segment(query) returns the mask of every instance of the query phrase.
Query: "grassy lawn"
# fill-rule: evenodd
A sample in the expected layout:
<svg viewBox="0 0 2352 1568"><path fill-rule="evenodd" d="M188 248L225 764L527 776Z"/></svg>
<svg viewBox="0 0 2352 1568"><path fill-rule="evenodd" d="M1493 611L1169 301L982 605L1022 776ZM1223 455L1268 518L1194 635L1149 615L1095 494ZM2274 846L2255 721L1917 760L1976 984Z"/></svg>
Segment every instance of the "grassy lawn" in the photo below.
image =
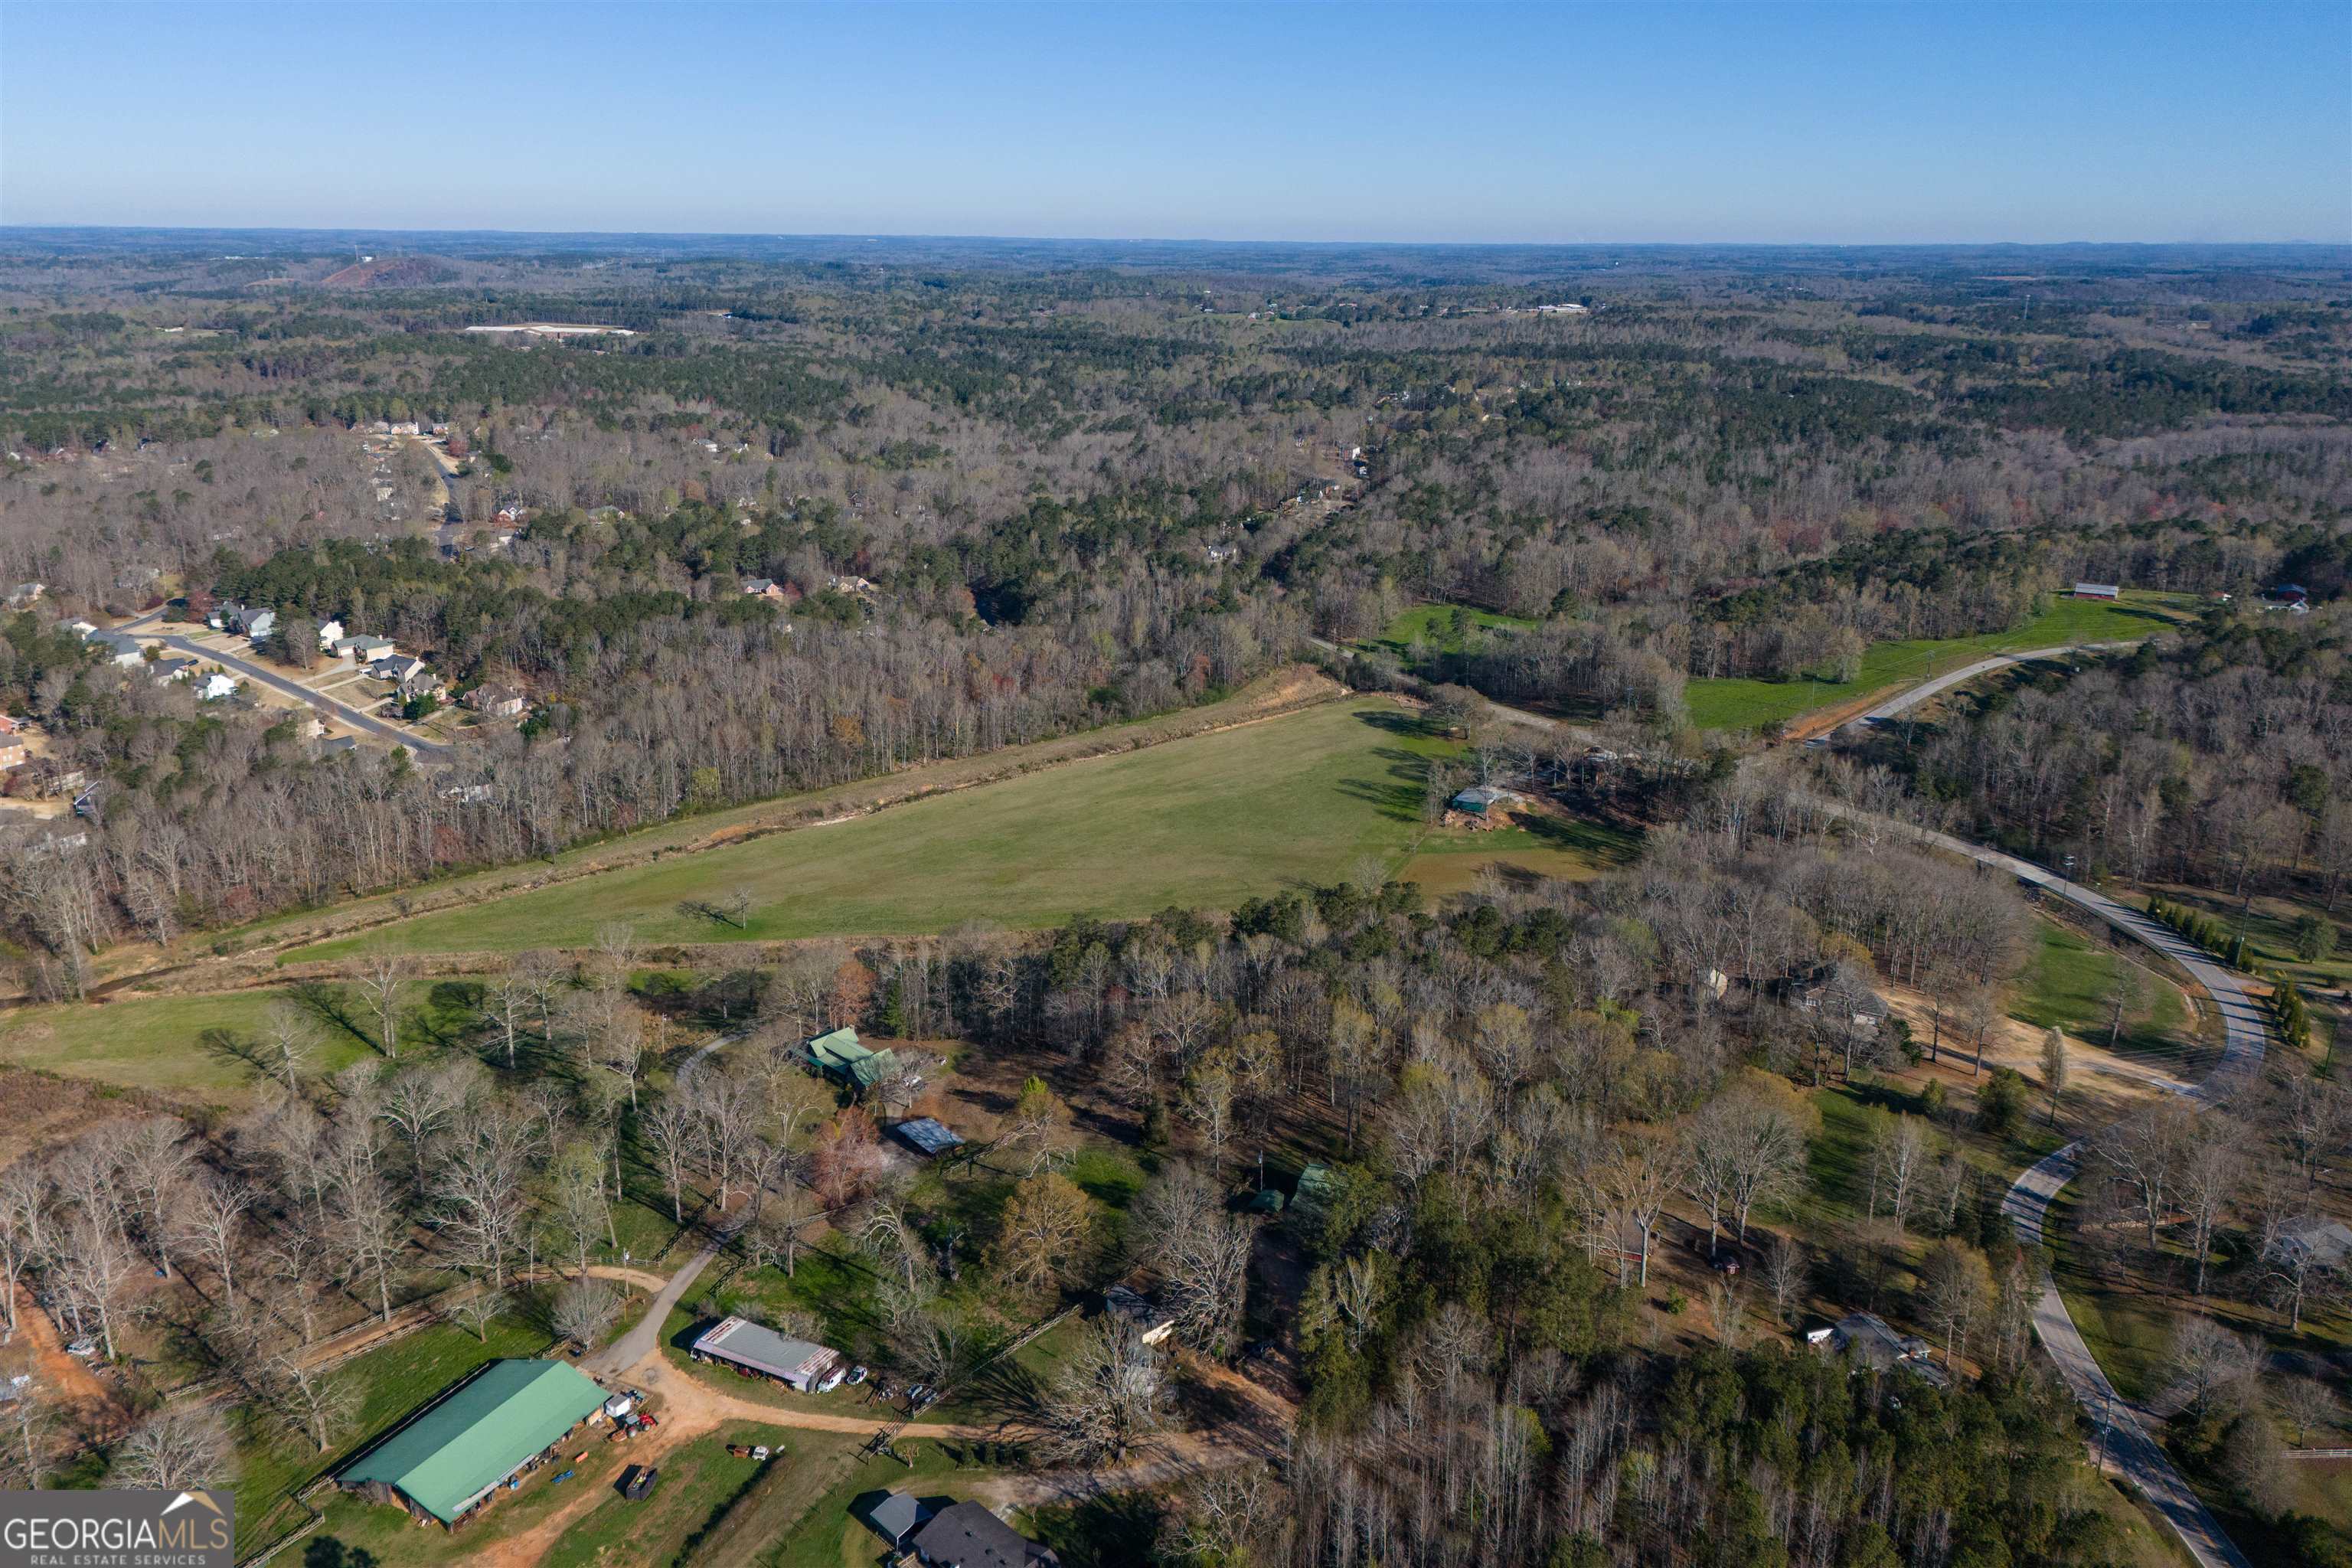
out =
<svg viewBox="0 0 2352 1568"><path fill-rule="evenodd" d="M2105 945L2056 921L2036 921L2036 944L2012 999L2011 1016L2038 1029L2058 1026L2073 1039L2108 1047L2109 995L2126 960ZM2194 1044L2185 1030L2186 1010L2177 986L2144 970L2140 971L2140 1005L2126 1009L2120 1034L2111 1047L2119 1055L2152 1062L2176 1073L2191 1073Z"/></svg>
<svg viewBox="0 0 2352 1568"><path fill-rule="evenodd" d="M247 1041L258 1034L269 1004L284 994L277 991L247 991L207 995L133 996L105 1003L68 1004L16 1010L0 1027L0 1055L14 1064L69 1077L97 1079L169 1093L206 1094L235 1090L250 1084L256 1074L249 1062L206 1037L222 1034ZM368 1053L368 1045L346 1030L321 1031L323 1045L314 1070L331 1072Z"/></svg>
<svg viewBox="0 0 2352 1568"><path fill-rule="evenodd" d="M1461 654L1468 640L1466 627L1522 630L1538 624L1531 619L1465 605L1425 604L1402 611L1379 636L1358 644L1360 648L1388 652L1402 661L1407 658L1416 641L1429 653Z"/></svg>
<svg viewBox="0 0 2352 1568"><path fill-rule="evenodd" d="M1430 897L1440 898L1471 889L1479 872L1491 864L1524 876L1580 881L1632 862L1639 851L1639 837L1610 825L1581 818L1529 816L1517 818L1510 827L1481 832L1464 829L1435 829L1424 837L1397 875L1416 884Z"/></svg>
<svg viewBox="0 0 2352 1568"><path fill-rule="evenodd" d="M973 1484L990 1472L958 1462L963 1446L910 1439L898 1445L901 1454L915 1460L912 1466L887 1457L875 1457L837 1470L830 1485L756 1561L765 1568L863 1568L879 1560L885 1543L863 1521L871 1508L891 1490L909 1491L925 1500L959 1500L971 1495Z"/></svg>
<svg viewBox="0 0 2352 1568"><path fill-rule="evenodd" d="M743 1568L774 1562L779 1540L812 1520L812 1510L858 1462L856 1456L865 1437L796 1429L789 1434L789 1451L765 1466L734 1495L725 1509L689 1540L680 1558L700 1568ZM879 1560L880 1540L867 1533L875 1551L861 1562L869 1564Z"/></svg>
<svg viewBox="0 0 2352 1568"><path fill-rule="evenodd" d="M542 1355L550 1344L545 1331L512 1314L492 1321L485 1342L454 1324L431 1325L351 1362L331 1375L355 1393L356 1413L336 1446L322 1456L310 1440L276 1416L240 1405L232 1413L240 1468L236 1489L237 1550L242 1556L282 1534L308 1517L290 1496L312 1479L339 1468L446 1388L491 1359ZM372 1507L338 1495L338 1505L350 1514L342 1528L369 1536L365 1542L343 1533L346 1544L364 1544L380 1554L408 1541L418 1532L399 1510ZM408 1560L425 1561L412 1550L402 1554ZM333 1521L337 1510L320 1503ZM544 1489L526 1482L525 1492Z"/></svg>
<svg viewBox="0 0 2352 1568"><path fill-rule="evenodd" d="M2120 605L2063 597L2025 624L2009 631L1950 639L1911 639L1874 643L1864 652L1857 677L1846 681L1796 679L1780 682L1752 679L1692 679L1685 689L1691 721L1697 729L1751 730L1888 688L1916 683L1995 654L2075 642L2119 641L2145 637L2172 623L2175 595L2130 592Z"/></svg>
<svg viewBox="0 0 2352 1568"><path fill-rule="evenodd" d="M793 1465L797 1458L790 1440L803 1435L745 1423L730 1423L672 1449L658 1460L660 1478L653 1495L634 1504L608 1486L604 1501L567 1527L541 1568L654 1568L691 1560L699 1542L772 1467ZM728 1455L727 1445L778 1447L766 1466L753 1459Z"/></svg>
<svg viewBox="0 0 2352 1568"><path fill-rule="evenodd" d="M1420 779L1428 755L1444 749L1392 704L1360 702L1327 705L1251 726L1081 763L919 802L843 824L773 836L411 920L385 929L406 952L504 950L584 945L606 921L628 920L647 942L696 942L932 932L980 917L1019 928L1055 924L1074 915L1139 916L1170 905L1226 906L1248 897L1337 879L1366 854L1397 861L1419 832ZM752 908L743 930L681 910L681 900L719 897L741 888ZM361 945L357 938L303 949L297 959L341 957Z"/></svg>
<svg viewBox="0 0 2352 1568"><path fill-rule="evenodd" d="M0 1024L0 1057L17 1066L176 1095L236 1097L249 1089L263 1072L254 1051L272 1004L297 997L291 987L189 995L127 995L110 1001L16 1009ZM376 1054L362 1004L328 986L306 992L317 1047L308 1074L322 1077ZM417 987L400 1030L403 1054L463 1044L479 1023L460 985Z"/></svg>

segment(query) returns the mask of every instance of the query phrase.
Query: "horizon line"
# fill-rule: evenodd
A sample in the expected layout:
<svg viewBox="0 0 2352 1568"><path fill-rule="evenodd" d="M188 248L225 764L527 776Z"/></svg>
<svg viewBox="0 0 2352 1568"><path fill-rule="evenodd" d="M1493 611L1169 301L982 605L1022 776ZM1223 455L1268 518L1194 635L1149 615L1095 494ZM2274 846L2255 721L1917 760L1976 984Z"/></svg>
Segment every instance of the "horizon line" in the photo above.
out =
<svg viewBox="0 0 2352 1568"><path fill-rule="evenodd" d="M282 236L365 235L464 237L768 241L923 241L1090 245L1159 245L1233 247L1261 246L1336 248L1549 249L1601 248L1687 250L1731 247L1783 251L1865 249L1913 250L1976 249L2045 250L2114 247L2182 249L2259 248L2352 251L2352 237L2337 239L2096 239L2029 240L1950 238L1928 240L1815 239L1808 240L1711 239L1380 239L1264 237L1236 238L1147 235L1030 235L907 231L901 232L637 229L438 228L353 225L58 223L0 221L0 237L16 232L188 234L225 233Z"/></svg>

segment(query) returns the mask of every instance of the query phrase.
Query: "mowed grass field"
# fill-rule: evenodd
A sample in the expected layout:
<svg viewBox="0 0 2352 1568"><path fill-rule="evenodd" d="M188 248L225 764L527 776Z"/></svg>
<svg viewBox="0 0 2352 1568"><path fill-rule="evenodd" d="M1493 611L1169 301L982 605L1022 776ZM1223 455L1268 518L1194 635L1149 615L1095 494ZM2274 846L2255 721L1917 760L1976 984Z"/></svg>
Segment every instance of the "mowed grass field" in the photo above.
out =
<svg viewBox="0 0 2352 1568"><path fill-rule="evenodd" d="M1896 640L1874 644L1864 652L1856 678L1848 681L1732 679L1692 679L1685 693L1692 724L1698 729L1752 730L1887 689L1918 683L1979 659L1999 654L2076 642L2124 641L2147 637L2178 621L2188 605L2181 595L2128 592L2119 605L2063 597L2021 626L2009 631L1959 638Z"/></svg>
<svg viewBox="0 0 2352 1568"><path fill-rule="evenodd" d="M605 922L628 921L646 942L698 942L938 932L977 919L1021 929L1057 924L1078 913L1108 918L1146 915L1168 906L1225 907L1254 896L1338 879L1368 855L1395 865L1419 837L1423 770L1450 744L1424 734L1414 716L1387 701L1335 702L1237 729L1068 765L892 808L848 822L782 833L394 922L380 934L412 953L587 946ZM722 900L739 889L750 897L750 914L741 928L687 909L695 900ZM289 954L294 961L346 957L372 939L363 935L319 944Z"/></svg>
<svg viewBox="0 0 2352 1568"><path fill-rule="evenodd" d="M37 1006L0 1015L0 1061L55 1073L167 1092L205 1093L251 1082L254 1068L226 1047L230 1041L250 1042L259 1035L268 1006L283 994L270 989L206 994L125 997L120 1001ZM368 1053L368 1045L348 1030L320 1030L320 1054L311 1070L331 1072Z"/></svg>

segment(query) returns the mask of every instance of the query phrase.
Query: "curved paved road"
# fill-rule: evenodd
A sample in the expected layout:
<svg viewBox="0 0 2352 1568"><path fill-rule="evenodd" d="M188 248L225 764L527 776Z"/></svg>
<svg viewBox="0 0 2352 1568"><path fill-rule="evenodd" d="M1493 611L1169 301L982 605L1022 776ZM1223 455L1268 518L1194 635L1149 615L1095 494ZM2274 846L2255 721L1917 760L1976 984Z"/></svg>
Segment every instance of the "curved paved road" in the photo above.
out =
<svg viewBox="0 0 2352 1568"><path fill-rule="evenodd" d="M2148 1499L2176 1531L2200 1568L2251 1568L2251 1564L2113 1388L2068 1314L2047 1267L2039 1277L2033 1326L2072 1394L2102 1432L2106 1457ZM1829 814L1851 820L1869 820L1947 851L2001 870L2077 905L2175 961L2210 994L2225 1024L2225 1048L2213 1071L2198 1086L2173 1083L2175 1089L2201 1107L2226 1100L2258 1070L2270 1037L2266 1016L2229 972L2200 950L2137 911L2030 862L1943 834L1888 821L1823 802ZM2084 1144L2079 1141L2053 1152L2020 1175L2002 1205L2022 1243L2040 1246L2050 1204L2078 1171ZM1957 685L2006 666L2073 651L2061 647L1999 655L1913 689L1864 714L1856 724L1881 721ZM1554 721L1490 701L1490 706L1515 718L1551 726Z"/></svg>
<svg viewBox="0 0 2352 1568"><path fill-rule="evenodd" d="M2063 645L1990 657L1912 688L1841 725L1842 730L1881 723L1937 695L1999 669L2020 664L2057 658L2070 654L2116 650L2136 647L2144 637L2119 641Z"/></svg>
<svg viewBox="0 0 2352 1568"><path fill-rule="evenodd" d="M175 634L162 634L158 639L168 648L220 664L251 680L323 710L347 724L404 746L420 756L445 759L455 754L456 747L425 740L352 706L284 678L255 663ZM152 635L140 630L134 635Z"/></svg>
<svg viewBox="0 0 2352 1568"><path fill-rule="evenodd" d="M2046 1265L2041 1273L2033 1311L2033 1327L2074 1396L2102 1432L2106 1456L2171 1524L2200 1568L2252 1568L2109 1382L2072 1321ZM1924 842L2011 873L2097 916L2177 963L2210 995L2225 1025L2225 1045L2214 1070L2197 1085L2175 1085L2180 1094L2201 1108L2227 1099L2258 1072L2270 1037L2266 1016L2229 971L2168 929L2129 908L2033 864L1938 833L1914 830ZM2051 1203L2079 1170L2084 1144L2078 1141L2051 1153L2021 1174L2002 1204L2022 1244L2040 1247Z"/></svg>
<svg viewBox="0 0 2352 1568"><path fill-rule="evenodd" d="M2106 1456L2166 1518L2201 1568L2252 1568L2249 1563L2112 1385L2074 1323L2046 1265L2041 1272L2033 1311L2033 1327L2079 1405L2100 1428ZM2175 962L2208 994L2224 1022L2222 1054L2211 1072L2198 1085L2174 1084L2177 1092L2201 1108L2230 1099L2258 1072L2271 1037L2267 1015L2242 987L2236 975L2204 952L2138 911L2030 862L1930 830L1909 829L1923 842L2007 872L2083 909ZM2021 1174L2002 1204L2021 1243L2040 1247L2051 1203L2079 1171L2084 1144L2080 1140L2051 1153ZM2069 651L2063 648L2029 651L1983 661L1883 703L1856 722L1882 721L1945 689L2004 666ZM1833 808L1836 816L1861 815Z"/></svg>

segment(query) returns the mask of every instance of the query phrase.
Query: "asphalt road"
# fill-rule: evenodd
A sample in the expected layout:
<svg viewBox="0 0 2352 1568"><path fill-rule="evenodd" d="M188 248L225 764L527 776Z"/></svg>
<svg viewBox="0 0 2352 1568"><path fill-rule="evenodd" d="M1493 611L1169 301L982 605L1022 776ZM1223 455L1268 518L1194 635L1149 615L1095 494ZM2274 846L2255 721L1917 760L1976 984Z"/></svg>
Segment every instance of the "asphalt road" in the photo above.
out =
<svg viewBox="0 0 2352 1568"><path fill-rule="evenodd" d="M2105 651L2136 647L2141 638L2093 644L2069 644L1991 657L1914 687L1849 721L1844 728L1875 724L1895 718L1906 710L1945 691L2001 668L2022 663L2055 658L2070 654Z"/></svg>
<svg viewBox="0 0 2352 1568"><path fill-rule="evenodd" d="M2252 1568L2249 1563L2112 1385L2072 1320L2046 1266L2041 1273L2033 1312L2033 1327L2069 1389L2098 1431L2103 1457L2141 1491L2171 1525L2200 1568ZM2225 1026L2224 1050L2212 1071L2200 1084L2172 1084L2177 1093L2201 1108L2228 1100L2257 1075L2271 1037L2267 1016L2230 972L2204 952L2143 914L2046 868L1940 833L1913 829L1925 843L2013 875L2091 913L2178 963L2210 997ZM2021 1243L2036 1248L2042 1243L2050 1205L2079 1171L2084 1144L2078 1141L2051 1153L2021 1174L2002 1204ZM2001 667L2067 650L2030 651L1989 660L1916 689L1865 714L1865 722L1887 719L1953 685Z"/></svg>
<svg viewBox="0 0 2352 1568"><path fill-rule="evenodd" d="M246 679L297 699L326 711L352 727L402 744L423 758L446 759L454 755L457 748L443 743L427 742L351 705L286 679L253 662L175 634L164 634L158 639L168 648L217 663ZM140 635L150 635L133 622L129 628Z"/></svg>
<svg viewBox="0 0 2352 1568"><path fill-rule="evenodd" d="M2251 1568L2251 1564L2109 1383L2072 1320L2047 1268L2042 1268L2033 1310L2034 1329L2074 1396L2098 1430L2102 1457L2143 1493L2171 1525L2200 1568ZM2225 1100L2258 1071L2270 1037L2266 1016L2229 972L2200 950L2140 913L2043 868L1948 836L1873 818L1937 847L2003 871L2077 905L2176 962L2212 999L2225 1025L2225 1049L2212 1072L2199 1085L2173 1084L2175 1091L2201 1107ZM2020 1175L2002 1205L2022 1243L2039 1246L2051 1202L2078 1171L2083 1146L2079 1141L2052 1153ZM2006 666L2068 652L2062 647L1992 658L1922 685L1876 707L1856 722L1881 722L1949 688ZM1504 714L1538 724L1552 723L1539 715L1491 703ZM1831 814L1858 819L1864 815L1823 803Z"/></svg>

